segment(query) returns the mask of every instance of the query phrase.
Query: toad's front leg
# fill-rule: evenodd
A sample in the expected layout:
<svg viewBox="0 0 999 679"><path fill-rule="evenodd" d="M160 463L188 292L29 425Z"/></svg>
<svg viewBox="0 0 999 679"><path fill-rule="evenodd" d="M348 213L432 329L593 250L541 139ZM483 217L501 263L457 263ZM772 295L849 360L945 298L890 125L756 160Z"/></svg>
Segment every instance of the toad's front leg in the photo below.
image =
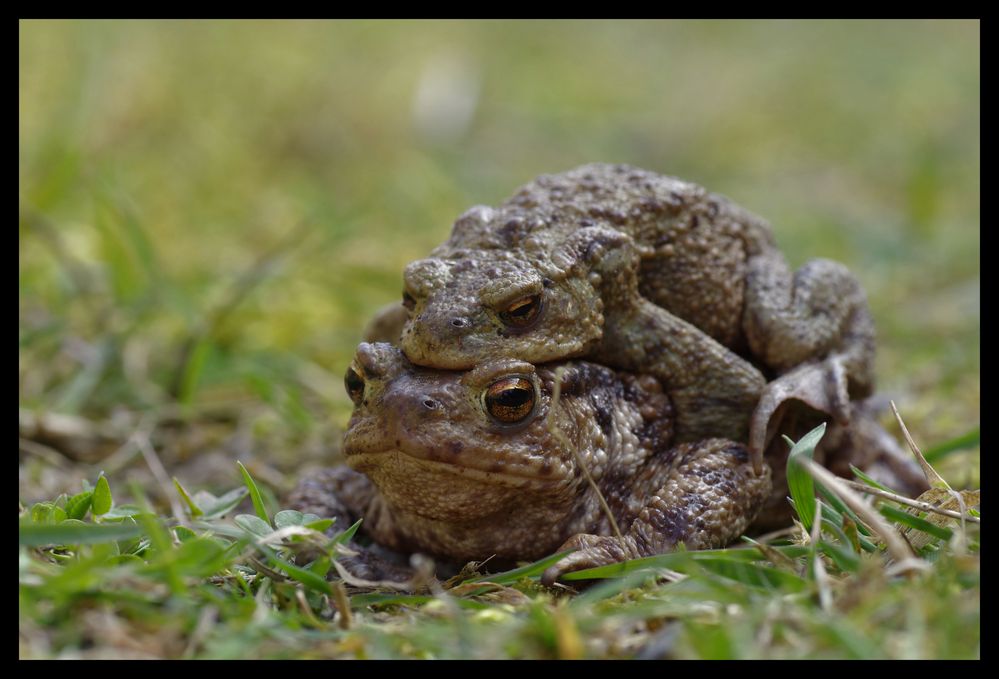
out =
<svg viewBox="0 0 999 679"><path fill-rule="evenodd" d="M716 341L700 329L641 296L638 283L640 260L638 248L629 236L604 227L590 227L579 231L570 242L589 267L590 277L599 284L604 319L602 340L594 350L595 361L634 372L651 374L663 382L674 408L674 440L678 443L699 441L714 437L743 441L748 439L750 420L765 385L764 376L753 365ZM760 457L753 462L758 471L763 465Z"/></svg>
<svg viewBox="0 0 999 679"><path fill-rule="evenodd" d="M341 465L337 467L320 469L304 477L288 497L286 503L289 507L305 513L312 513L324 518L335 518L334 523L326 533L331 537L345 530L360 518L366 519L360 530L364 533L373 526L377 525L382 513L378 511L378 491L367 476ZM400 563L400 555L381 548L377 545L363 546L352 540L348 545L355 554L338 558L338 562L354 577L370 581L387 581L404 582L414 575L413 570Z"/></svg>
<svg viewBox="0 0 999 679"><path fill-rule="evenodd" d="M853 274L842 264L824 259L811 260L793 274L781 254L774 250L749 259L746 283L746 302L743 323L751 351L781 375L767 386L754 413L749 443L750 450L755 456L761 452L778 428L784 402L798 399L846 424L850 419L850 400L868 397L873 391L874 328L863 290Z"/></svg>
<svg viewBox="0 0 999 679"><path fill-rule="evenodd" d="M677 446L666 454L653 459L637 481L636 493L650 483L655 490L621 537L578 534L564 543L560 550L578 549L545 571L541 581L549 585L568 572L669 552L681 543L689 550L710 549L724 546L743 533L753 520L769 496L771 482L769 466L764 465L762 475L754 472L744 445L721 439L710 440Z"/></svg>

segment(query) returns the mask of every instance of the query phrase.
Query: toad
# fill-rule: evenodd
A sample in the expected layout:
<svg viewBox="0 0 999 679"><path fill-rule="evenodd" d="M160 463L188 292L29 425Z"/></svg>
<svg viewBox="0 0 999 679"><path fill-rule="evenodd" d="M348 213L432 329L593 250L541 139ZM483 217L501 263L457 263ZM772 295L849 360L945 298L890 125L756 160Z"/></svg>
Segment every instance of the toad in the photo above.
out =
<svg viewBox="0 0 999 679"><path fill-rule="evenodd" d="M661 379L673 403L676 442L697 442L714 436L748 443L755 469L760 472L764 448L775 432L788 402L796 399L844 424L850 420L850 401L868 396L873 390L874 329L862 288L845 266L826 259L813 259L793 273L777 247L768 223L723 197L694 184L625 165L591 164L560 174L537 177L497 208L474 206L455 222L450 238L424 259L412 263L405 269L403 303L382 312L370 326L367 339L397 342L410 362L429 367L466 371L493 359L514 358L533 363L580 358Z"/></svg>
<svg viewBox="0 0 999 679"><path fill-rule="evenodd" d="M682 543L689 550L724 546L753 525L770 525L773 511L787 509L786 484L772 489L770 464L755 473L745 445L721 438L674 444L672 408L658 379L648 375L638 376L582 360L536 365L515 359L489 359L466 373L415 367L393 345L363 343L346 375L345 386L356 407L343 440L346 465L306 478L289 499L292 507L336 518L340 528L363 517L362 530L379 545L400 552L422 552L457 563L496 557L496 563L533 560L560 550L576 549L545 572L543 580L550 583L565 572L666 552Z"/></svg>

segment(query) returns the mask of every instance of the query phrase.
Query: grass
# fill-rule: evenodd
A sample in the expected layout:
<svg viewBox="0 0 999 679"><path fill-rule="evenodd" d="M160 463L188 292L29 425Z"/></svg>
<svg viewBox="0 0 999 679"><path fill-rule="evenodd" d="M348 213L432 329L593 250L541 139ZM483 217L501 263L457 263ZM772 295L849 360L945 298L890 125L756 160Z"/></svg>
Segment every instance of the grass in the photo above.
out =
<svg viewBox="0 0 999 679"><path fill-rule="evenodd" d="M352 593L354 625L343 631L330 616L332 599L276 568L250 578L246 558L271 563L255 544L202 527L176 533L191 511L169 480L176 477L202 511L214 505L202 492L232 501L239 459L259 487L254 518L273 522L281 497L308 468L334 463L350 404L340 379L366 321L379 305L398 299L402 267L446 238L452 220L469 205L496 203L532 177L595 160L622 161L697 181L768 217L793 267L816 255L842 260L861 278L878 325L880 392L895 399L934 465L955 488L979 486L980 360L980 54L978 22L22 22L19 37L19 500L40 527L80 513L90 528L117 528L119 506L137 506L138 537L80 544L83 534L59 537L63 547L24 546L20 553L20 656L267 657L281 656L586 657L977 657L979 557L967 549L938 548L930 571L888 576L882 555L828 553L832 607L821 607L811 575L774 562L806 585L798 592L756 587L698 564L681 582L615 580L571 599L512 582L486 594L435 596L427 603L367 604ZM107 512L95 500L102 473L120 504ZM473 96L472 112L448 92Z"/></svg>
<svg viewBox="0 0 999 679"><path fill-rule="evenodd" d="M194 498L177 482L185 507L180 517L161 516L139 505L115 505L106 476L80 494L34 505L21 514L19 567L22 657L59 657L342 658L580 658L584 657L809 658L978 658L979 638L966 632L979 626L980 572L979 539L974 509L966 523L920 512L906 512L885 501L879 511L895 523L887 532L905 528L910 552L895 564L875 533L831 489L819 488L826 501L815 500L811 477L795 458L811 454L822 428L796 445L789 468L801 525L795 540L779 545L751 542L741 548L672 553L574 573L560 589L544 589L536 580L555 557L505 573L471 577L467 574L413 595L345 587L339 579L327 580L332 562L357 528L357 523L329 539L323 533L331 520L291 510L269 512L252 476L240 465L245 486L216 499L203 492ZM570 597L571 585L594 579L607 580ZM248 494L256 513L230 515ZM965 504L978 505L978 493L964 492ZM807 517L799 507L816 507Z"/></svg>

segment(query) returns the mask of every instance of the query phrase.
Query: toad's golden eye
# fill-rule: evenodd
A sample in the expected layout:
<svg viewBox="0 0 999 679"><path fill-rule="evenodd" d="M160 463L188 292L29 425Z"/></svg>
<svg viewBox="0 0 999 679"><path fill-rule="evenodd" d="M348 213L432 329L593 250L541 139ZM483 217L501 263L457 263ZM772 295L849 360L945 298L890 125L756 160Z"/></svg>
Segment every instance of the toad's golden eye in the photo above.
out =
<svg viewBox="0 0 999 679"><path fill-rule="evenodd" d="M405 308L411 311L415 309L416 302L415 298L410 294L408 292L404 291L402 295L403 305Z"/></svg>
<svg viewBox="0 0 999 679"><path fill-rule="evenodd" d="M359 405L363 396L365 383L363 377L352 367L348 367L345 376L344 383L348 394L355 405Z"/></svg>
<svg viewBox="0 0 999 679"><path fill-rule="evenodd" d="M490 415L500 422L509 424L522 421L532 413L535 405L535 390L533 384L528 380L522 377L509 377L500 380L489 386L484 395L485 406Z"/></svg>
<svg viewBox="0 0 999 679"><path fill-rule="evenodd" d="M536 294L519 299L513 303L504 311L499 314L502 321L507 325L516 328L524 328L533 323L538 316L541 308L541 296Z"/></svg>

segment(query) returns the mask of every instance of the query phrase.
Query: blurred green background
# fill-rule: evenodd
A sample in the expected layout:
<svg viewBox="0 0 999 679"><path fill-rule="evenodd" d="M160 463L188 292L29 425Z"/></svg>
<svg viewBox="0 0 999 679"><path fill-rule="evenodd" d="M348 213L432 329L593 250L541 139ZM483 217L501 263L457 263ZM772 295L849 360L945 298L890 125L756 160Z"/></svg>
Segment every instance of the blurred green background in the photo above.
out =
<svg viewBox="0 0 999 679"><path fill-rule="evenodd" d="M170 411L188 425L187 437L160 439L164 455L182 462L213 452L259 461L291 475L302 457L323 460L334 451L351 406L340 380L366 321L380 305L400 298L402 267L447 238L452 220L473 204L496 204L534 176L594 161L624 162L694 181L735 200L773 222L779 244L794 267L817 255L850 265L866 287L878 325L881 390L897 400L917 440L928 445L961 434L980 422L980 27L978 22L616 21L22 22L19 35L19 389L21 409L61 413L127 427ZM56 481L35 467L22 472L22 499L48 495ZM191 425L214 408L229 409L220 433ZM977 457L952 458L957 479L977 479Z"/></svg>

